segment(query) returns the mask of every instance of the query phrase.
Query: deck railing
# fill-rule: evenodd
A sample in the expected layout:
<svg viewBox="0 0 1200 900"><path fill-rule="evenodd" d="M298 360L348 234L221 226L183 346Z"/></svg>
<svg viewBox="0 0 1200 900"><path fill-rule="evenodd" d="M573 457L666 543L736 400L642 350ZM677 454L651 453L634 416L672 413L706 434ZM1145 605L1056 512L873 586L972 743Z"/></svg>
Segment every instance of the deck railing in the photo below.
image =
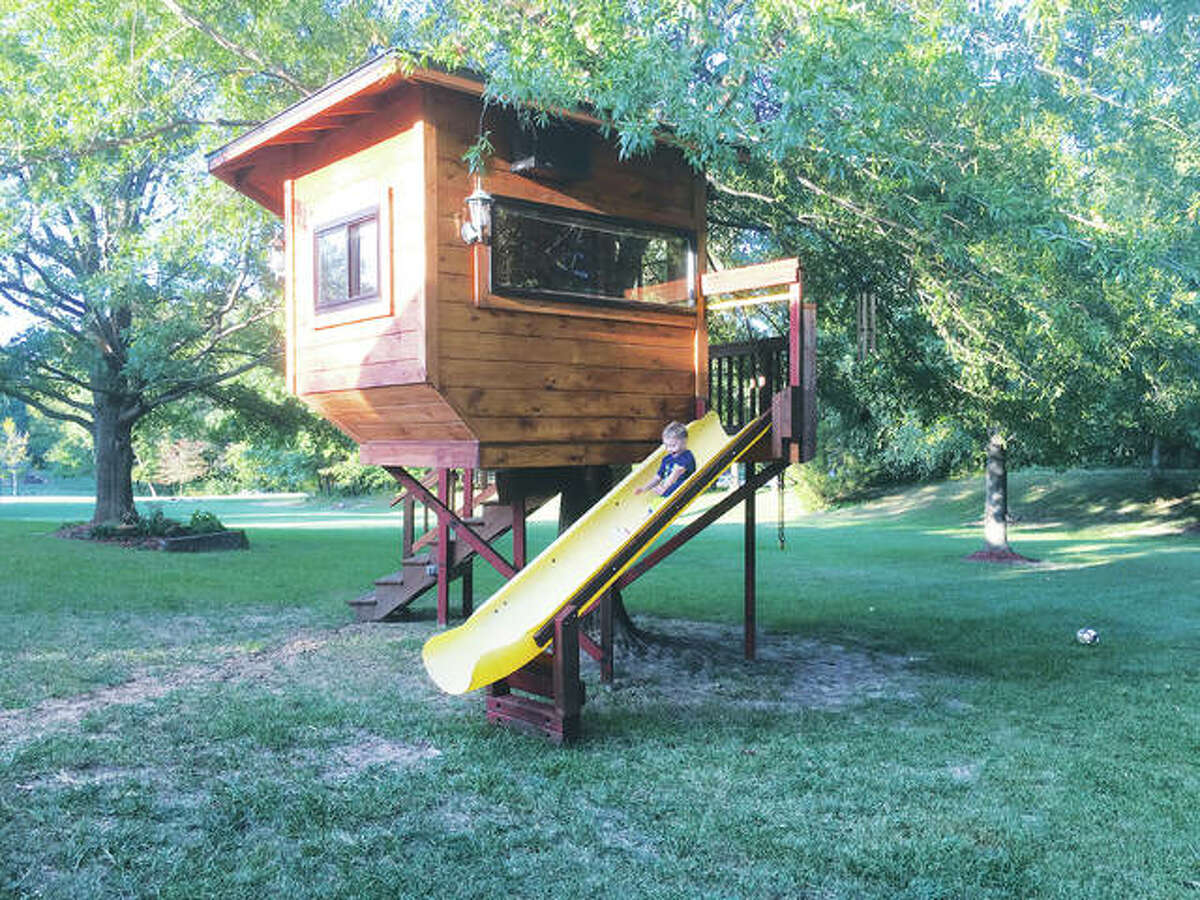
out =
<svg viewBox="0 0 1200 900"><path fill-rule="evenodd" d="M717 411L723 425L729 431L736 431L768 409L773 396L787 385L789 368L788 342L784 336L752 341L709 345L708 400L709 409Z"/></svg>

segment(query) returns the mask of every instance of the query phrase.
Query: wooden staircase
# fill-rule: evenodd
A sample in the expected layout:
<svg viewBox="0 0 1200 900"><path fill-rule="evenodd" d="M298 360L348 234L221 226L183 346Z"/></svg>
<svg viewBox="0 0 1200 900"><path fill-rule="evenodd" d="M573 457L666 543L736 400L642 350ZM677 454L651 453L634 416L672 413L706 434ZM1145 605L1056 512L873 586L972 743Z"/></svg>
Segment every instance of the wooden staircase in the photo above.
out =
<svg viewBox="0 0 1200 900"><path fill-rule="evenodd" d="M430 531L431 539L424 542L421 550L403 558L401 569L376 579L373 591L349 602L359 622L382 621L399 616L409 605L438 584L438 559L436 535ZM514 505L487 501L480 506L480 515L462 520L489 544L514 528ZM469 544L456 539L451 529L447 561L450 580L467 575L477 554ZM524 499L524 514L532 512L549 500L550 496L531 496Z"/></svg>

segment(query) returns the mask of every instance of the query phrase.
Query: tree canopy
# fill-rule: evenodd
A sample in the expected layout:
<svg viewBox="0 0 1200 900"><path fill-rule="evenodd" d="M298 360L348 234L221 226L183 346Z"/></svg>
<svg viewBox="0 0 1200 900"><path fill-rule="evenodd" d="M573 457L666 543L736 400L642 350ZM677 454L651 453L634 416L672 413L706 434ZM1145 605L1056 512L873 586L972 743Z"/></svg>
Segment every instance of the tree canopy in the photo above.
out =
<svg viewBox="0 0 1200 900"><path fill-rule="evenodd" d="M264 266L272 224L203 176L196 152L279 110L389 45L407 49L411 63L473 69L487 78L487 101L539 111L586 106L601 119L624 153L637 155L665 132L709 178L712 245L732 261L795 254L805 261L808 294L820 305L822 404L844 429L868 432L880 456L911 432L970 435L977 449L991 430L1017 436L1029 458L1063 462L1144 450L1155 439L1200 447L1200 13L1193 4L1123 0L638 0L431 0L391 3L265 2L248 7L205 0L137 5L53 2L4 8L0 52L5 84L0 103L12 128L0 154L0 297L40 323L0 352L0 389L96 430L98 411L117 396L123 422L263 359L275 293ZM856 303L865 295L877 302L879 341L871 354L856 352Z"/></svg>
<svg viewBox="0 0 1200 900"><path fill-rule="evenodd" d="M663 123L709 177L715 221L764 233L755 247L804 257L812 294L822 305L822 327L850 331L852 297L867 290L881 297L890 355L854 371L877 397L882 377L894 402L929 415L948 410L982 430L999 426L1058 460L1077 458L1098 447L1155 434L1197 442L1197 209L1200 136L1196 44L1200 15L1174 3L1022 3L664 2L594 3L453 3L444 8L434 58L487 71L492 98L550 109L586 103L607 120L627 153L643 151ZM822 344L822 376L839 382L837 340Z"/></svg>

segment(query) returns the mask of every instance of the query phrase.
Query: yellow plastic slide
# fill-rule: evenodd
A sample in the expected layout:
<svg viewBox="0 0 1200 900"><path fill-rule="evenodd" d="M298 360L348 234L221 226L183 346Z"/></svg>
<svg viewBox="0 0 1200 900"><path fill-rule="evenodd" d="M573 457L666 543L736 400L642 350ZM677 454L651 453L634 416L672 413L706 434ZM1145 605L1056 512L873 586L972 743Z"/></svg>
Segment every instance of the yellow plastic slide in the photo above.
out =
<svg viewBox="0 0 1200 900"><path fill-rule="evenodd" d="M653 477L665 451L661 446L545 550L504 585L462 625L431 637L423 647L423 661L431 678L444 691L457 695L489 684L514 672L542 651L534 636L573 598L584 612L699 493L769 430L769 422L760 418L730 439L714 412L688 425L688 446L697 460L697 472L668 498L634 492Z"/></svg>

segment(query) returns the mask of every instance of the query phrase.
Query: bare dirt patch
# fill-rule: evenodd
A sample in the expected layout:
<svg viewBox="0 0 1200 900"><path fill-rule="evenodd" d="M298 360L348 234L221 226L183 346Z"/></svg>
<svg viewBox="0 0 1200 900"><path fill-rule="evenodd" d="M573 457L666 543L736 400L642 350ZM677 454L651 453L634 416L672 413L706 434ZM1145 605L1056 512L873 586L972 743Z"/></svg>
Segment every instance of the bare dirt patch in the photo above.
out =
<svg viewBox="0 0 1200 900"><path fill-rule="evenodd" d="M910 671L913 658L873 652L787 634L759 634L757 661L744 660L741 627L670 620L655 620L646 626L652 639L643 646L618 648L613 692L628 695L630 700L679 706L718 703L745 709L840 709L880 699L910 700L917 695L917 676Z"/></svg>
<svg viewBox="0 0 1200 900"><path fill-rule="evenodd" d="M33 780L15 784L18 790L28 792L49 788L69 788L105 784L130 780L142 783L151 783L161 779L161 771L146 767L138 768L99 766L81 769L64 768L41 776Z"/></svg>
<svg viewBox="0 0 1200 900"><path fill-rule="evenodd" d="M589 708L622 708L651 716L668 715L672 709L712 706L735 710L840 710L879 699L908 700L917 697L919 678L911 669L913 659L786 634L759 633L757 661L743 660L741 626L649 619L644 626L652 639L638 648L624 642L617 648L614 687L598 691L598 669L585 658L584 677L589 683ZM234 652L217 663L182 666L171 671L142 674L122 684L73 697L49 700L27 709L0 712L0 748L13 747L51 732L77 727L88 714L111 706L147 703L180 689L207 683L256 681L282 691L299 679L313 687L335 691L379 677L380 654L362 652L362 642L388 644L426 637L429 629L423 624L392 626L365 623L324 630L299 630L284 642L258 652ZM326 778L345 778L374 765L408 766L436 757L440 751L426 744L400 742L365 733L338 745ZM461 708L458 699L441 694L425 679L418 654L405 651L400 660L393 657L386 676L407 692L424 692L432 715Z"/></svg>
<svg viewBox="0 0 1200 900"><path fill-rule="evenodd" d="M234 655L216 664L185 666L164 674L142 674L121 684L71 697L50 699L26 709L0 711L0 747L27 742L50 732L75 726L90 713L110 706L136 704L155 700L172 692L198 683L255 680L262 680L304 655L319 651L335 638L360 630L365 626L349 625L338 628L299 634L280 646L253 652Z"/></svg>
<svg viewBox="0 0 1200 900"><path fill-rule="evenodd" d="M421 741L411 743L391 740L369 733L362 733L355 741L335 747L330 755L332 764L325 768L324 777L330 780L341 780L352 777L373 766L383 766L390 769L406 767L441 756L441 752L431 744Z"/></svg>

